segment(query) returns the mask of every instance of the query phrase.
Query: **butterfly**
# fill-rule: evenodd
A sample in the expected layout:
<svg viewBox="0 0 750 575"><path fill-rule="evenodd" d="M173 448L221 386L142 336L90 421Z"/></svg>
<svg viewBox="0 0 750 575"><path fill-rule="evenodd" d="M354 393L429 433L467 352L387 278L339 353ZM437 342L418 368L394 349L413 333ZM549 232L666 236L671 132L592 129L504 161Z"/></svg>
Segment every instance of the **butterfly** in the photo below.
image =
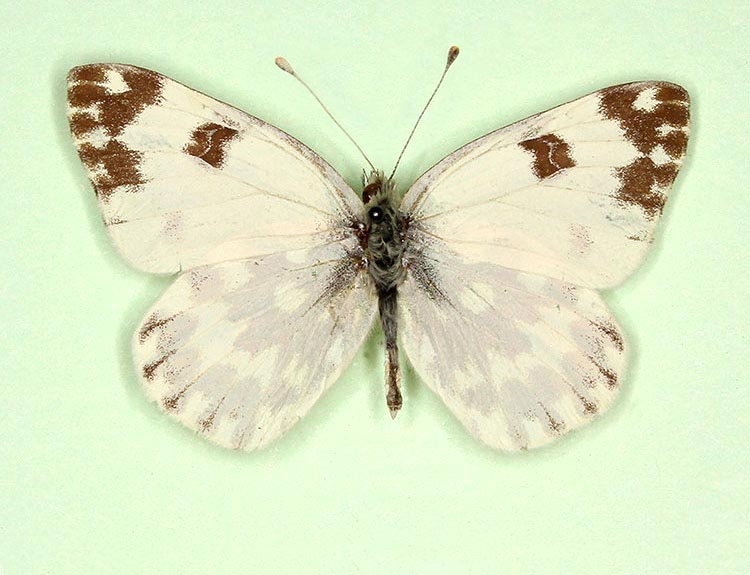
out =
<svg viewBox="0 0 750 575"><path fill-rule="evenodd" d="M375 168L365 175L360 197L322 157L284 131L153 71L129 65L101 63L75 67L68 75L68 116L74 143L96 192L104 223L117 250L133 268L153 274L176 274L175 281L148 312L133 337L133 357L146 393L163 411L217 444L247 451L264 447L287 432L343 373L378 320L384 330L386 402L393 417L401 407L399 347L423 381L476 439L492 448L511 451L542 446L591 420L611 405L621 385L626 349L621 331L598 291L620 285L642 262L688 145L689 97L682 87L662 81L636 82L609 87L489 133L465 145L431 167L404 192Z"/></svg>

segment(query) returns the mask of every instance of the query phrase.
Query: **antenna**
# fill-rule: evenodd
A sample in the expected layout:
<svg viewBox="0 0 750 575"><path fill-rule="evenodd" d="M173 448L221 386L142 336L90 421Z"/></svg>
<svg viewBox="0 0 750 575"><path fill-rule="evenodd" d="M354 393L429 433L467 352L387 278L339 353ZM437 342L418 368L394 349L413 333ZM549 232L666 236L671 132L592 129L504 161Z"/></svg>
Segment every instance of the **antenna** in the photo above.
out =
<svg viewBox="0 0 750 575"><path fill-rule="evenodd" d="M375 167L362 149L352 137L336 119L316 94L310 87L295 71L286 59L282 57L277 57L275 60L276 65L282 70L292 76L300 82L316 100L335 124L350 140L362 155L373 171L376 171Z"/></svg>
<svg viewBox="0 0 750 575"><path fill-rule="evenodd" d="M446 75L448 70L459 54L459 48L454 45L449 48L446 64L444 70L436 86L424 107L418 117L399 155L392 172L388 178L388 181L391 181L402 158L404 153L412 138L422 118L441 85Z"/></svg>

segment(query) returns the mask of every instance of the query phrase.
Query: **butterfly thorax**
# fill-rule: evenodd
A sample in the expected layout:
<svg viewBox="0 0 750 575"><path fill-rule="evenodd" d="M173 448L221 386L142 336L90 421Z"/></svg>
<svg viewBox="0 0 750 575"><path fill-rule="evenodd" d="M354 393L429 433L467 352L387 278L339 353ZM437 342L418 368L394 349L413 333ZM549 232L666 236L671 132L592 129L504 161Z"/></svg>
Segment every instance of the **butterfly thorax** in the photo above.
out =
<svg viewBox="0 0 750 575"><path fill-rule="evenodd" d="M404 249L402 234L403 225L405 220L398 211L388 201L383 201L368 209L368 228L366 252L368 264L368 270L373 279L379 293L394 289L404 280L404 269L402 263L402 257Z"/></svg>
<svg viewBox="0 0 750 575"><path fill-rule="evenodd" d="M364 246L369 271L379 294L395 289L404 279L405 271L402 262L407 218L398 209L398 200L392 181L383 182L382 173L372 172L363 191L366 213L366 232Z"/></svg>

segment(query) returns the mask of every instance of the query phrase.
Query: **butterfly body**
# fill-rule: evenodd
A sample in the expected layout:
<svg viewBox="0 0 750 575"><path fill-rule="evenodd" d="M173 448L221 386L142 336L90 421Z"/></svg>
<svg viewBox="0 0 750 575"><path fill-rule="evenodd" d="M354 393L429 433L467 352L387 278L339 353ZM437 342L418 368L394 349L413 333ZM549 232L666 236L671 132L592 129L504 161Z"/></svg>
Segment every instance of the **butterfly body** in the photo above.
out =
<svg viewBox="0 0 750 575"><path fill-rule="evenodd" d="M363 191L363 201L365 201L366 223L362 242L368 270L376 290L378 299L378 310L385 339L386 355L386 403L393 418L401 408L403 401L400 389L400 378L397 337L398 333L398 286L405 280L407 271L403 259L407 239L408 217L397 209L400 201L395 192L395 186L393 180L384 180L382 172L373 171L367 179Z"/></svg>
<svg viewBox="0 0 750 575"><path fill-rule="evenodd" d="M386 346L386 399L392 416L401 408L399 353L402 349L417 373L475 438L495 449L514 450L539 447L584 424L609 407L620 390L627 349L618 324L597 291L619 285L641 264L686 150L689 127L689 100L684 88L665 82L637 82L609 87L492 132L457 149L418 178L401 199L378 171L368 177L361 197L315 152L280 129L150 70L119 64L93 64L72 69L68 78L68 113L73 139L95 189L104 222L117 249L136 268L150 273L177 274L174 282L146 314L133 339L133 359L147 395L166 413L220 445L247 450L265 447L290 429L340 376L380 316Z"/></svg>

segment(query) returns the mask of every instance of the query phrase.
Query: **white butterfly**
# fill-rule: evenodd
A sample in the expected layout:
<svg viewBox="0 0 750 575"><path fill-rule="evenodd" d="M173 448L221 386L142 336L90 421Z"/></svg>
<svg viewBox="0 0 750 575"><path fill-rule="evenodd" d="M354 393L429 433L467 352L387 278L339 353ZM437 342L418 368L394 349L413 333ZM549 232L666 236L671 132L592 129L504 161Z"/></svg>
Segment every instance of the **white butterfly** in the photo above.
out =
<svg viewBox="0 0 750 575"><path fill-rule="evenodd" d="M251 450L266 446L294 425L348 366L379 315L385 332L387 402L393 416L401 406L397 341L424 382L439 396L473 436L495 449L512 450L539 447L584 424L610 406L619 388L625 362L621 331L597 291L620 283L637 268L646 253L668 192L683 159L688 139L688 94L679 86L663 82L640 82L610 87L490 133L458 149L422 175L400 200L393 181L375 170L365 179L364 203L327 162L297 140L273 126L152 71L121 64L92 64L72 69L68 78L69 121L77 149L94 185L106 226L117 249L133 267L154 274L178 274L175 282L147 314L132 340L135 362L148 396L170 415L221 446Z"/></svg>

